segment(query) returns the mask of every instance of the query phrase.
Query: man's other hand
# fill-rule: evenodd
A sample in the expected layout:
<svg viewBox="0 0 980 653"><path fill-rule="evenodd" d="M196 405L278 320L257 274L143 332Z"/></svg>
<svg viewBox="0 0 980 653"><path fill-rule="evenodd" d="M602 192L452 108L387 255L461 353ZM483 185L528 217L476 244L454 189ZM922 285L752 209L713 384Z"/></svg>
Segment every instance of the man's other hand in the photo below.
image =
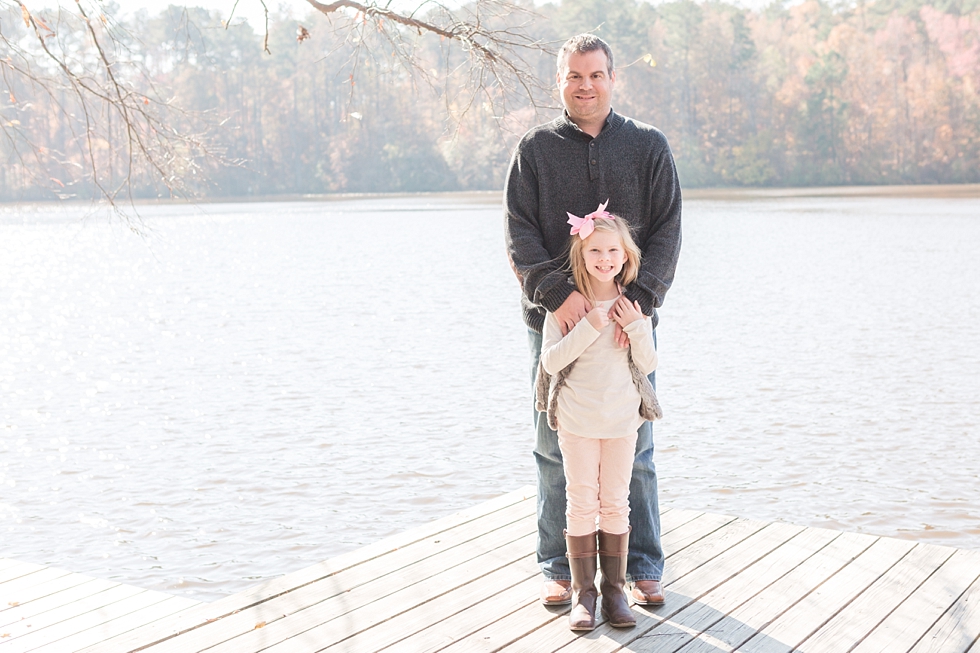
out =
<svg viewBox="0 0 980 653"><path fill-rule="evenodd" d="M628 333L624 331L621 325L616 321L614 332L614 341L622 348L627 348L630 344Z"/></svg>
<svg viewBox="0 0 980 653"><path fill-rule="evenodd" d="M592 308L591 304L579 291L573 291L554 314L561 328L563 336L567 334L579 321L587 315Z"/></svg>

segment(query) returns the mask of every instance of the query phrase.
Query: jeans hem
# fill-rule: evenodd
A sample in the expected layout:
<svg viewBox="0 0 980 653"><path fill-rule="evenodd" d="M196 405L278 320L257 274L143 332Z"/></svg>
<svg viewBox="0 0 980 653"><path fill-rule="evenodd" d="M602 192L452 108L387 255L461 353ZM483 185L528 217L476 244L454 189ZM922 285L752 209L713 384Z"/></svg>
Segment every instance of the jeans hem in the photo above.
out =
<svg viewBox="0 0 980 653"><path fill-rule="evenodd" d="M547 581L570 581L572 580L570 575L551 575L543 574Z"/></svg>
<svg viewBox="0 0 980 653"><path fill-rule="evenodd" d="M641 581L661 581L663 577L646 577L648 576L640 577L634 577L627 575L627 581L633 583Z"/></svg>

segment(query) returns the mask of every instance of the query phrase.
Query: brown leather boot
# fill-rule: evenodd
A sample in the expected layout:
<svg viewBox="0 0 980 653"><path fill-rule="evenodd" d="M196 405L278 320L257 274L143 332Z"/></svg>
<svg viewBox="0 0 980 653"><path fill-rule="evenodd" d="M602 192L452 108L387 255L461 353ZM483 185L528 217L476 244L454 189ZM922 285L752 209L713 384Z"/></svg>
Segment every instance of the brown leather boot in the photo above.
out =
<svg viewBox="0 0 980 653"><path fill-rule="evenodd" d="M601 608L602 613L612 627L632 627L636 625L636 619L632 612L625 592L629 531L622 534L610 534L599 530L598 535L598 546L599 566L602 573L600 588L602 597Z"/></svg>
<svg viewBox="0 0 980 653"><path fill-rule="evenodd" d="M598 591L595 586L595 579L597 567L596 533L583 536L572 536L565 533L568 560L572 578L572 590L571 611L569 617L569 628L574 631L592 631L595 627L595 610L598 597Z"/></svg>

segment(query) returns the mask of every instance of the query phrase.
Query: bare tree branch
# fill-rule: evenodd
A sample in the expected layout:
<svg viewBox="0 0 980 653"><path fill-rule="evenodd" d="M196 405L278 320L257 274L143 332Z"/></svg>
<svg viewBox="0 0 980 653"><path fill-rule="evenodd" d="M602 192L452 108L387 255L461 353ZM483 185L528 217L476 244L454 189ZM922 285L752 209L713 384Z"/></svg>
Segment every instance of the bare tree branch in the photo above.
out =
<svg viewBox="0 0 980 653"><path fill-rule="evenodd" d="M110 18L93 5L94 14L82 0L75 0L75 13L64 9L33 13L24 0L0 0L0 13L19 12L27 31L18 32L10 27L11 21L0 22L0 67L12 101L8 111L27 111L41 119L46 115L30 102L18 104L12 90L20 83L28 84L35 101L50 106L50 115L58 115L69 136L59 147L39 146L32 136L9 120L2 122L8 148L39 187L47 187L59 197L70 197L84 191L85 183L135 230L142 228L132 210L134 183L157 185L171 195L187 195L186 176L198 170L197 158L216 157L203 133L184 132L176 127L184 113L162 94L126 44L135 37L118 31ZM117 202L121 194L128 198L132 216ZM116 160L121 164L121 176L115 176ZM69 176L63 181L55 172L56 168ZM29 163L23 156L24 152L33 153ZM83 172L79 179L71 170Z"/></svg>
<svg viewBox="0 0 980 653"><path fill-rule="evenodd" d="M7 157L3 174L20 175L16 186L37 196L43 190L59 197L98 197L122 214L119 200L155 193L187 197L204 179L205 162L236 165L241 162L226 160L211 138L222 117L184 110L147 68L141 40L105 12L100 0L75 0L72 8L32 10L31 0L0 0L0 79L6 87L9 102L0 101L0 157ZM377 80L388 74L417 93L419 83L428 86L440 97L450 121L456 124L476 106L488 110L498 124L510 105L538 108L551 105L550 85L542 84L537 73L543 55L551 54L551 45L531 36L529 27L537 18L531 9L503 0L477 0L453 9L435 0L422 0L402 11L389 0L306 0L312 8L327 18L327 51L342 51L348 61L336 73L347 81L347 116L361 117L352 110L358 78ZM264 30L260 32L262 52L270 53L270 16L266 0L256 0L264 11ZM177 58L170 65L183 66L196 57L211 57L204 51ZM223 26L228 30L241 0L229 0L231 11ZM243 97L241 107L230 107L231 116L248 110L251 101ZM302 24L296 32L301 43L313 37Z"/></svg>
<svg viewBox="0 0 980 653"><path fill-rule="evenodd" d="M554 55L551 45L528 34L519 22L523 16L528 24L533 11L503 0L480 0L454 10L432 0L424 0L411 11L400 12L391 9L390 2L384 5L354 0L337 0L331 3L307 0L313 8L327 16L347 11L354 12L353 20L349 21L349 29L355 29L369 21L376 25L382 38L393 47L393 52L409 70L427 81L428 73L415 56L414 48L405 48L405 29L419 36L431 34L458 44L466 56L472 95L485 94L492 86L506 94L514 89L534 107L551 106L543 98L549 97L550 84L543 84L527 56ZM492 102L501 102L504 98L490 95ZM465 104L471 106L472 97Z"/></svg>

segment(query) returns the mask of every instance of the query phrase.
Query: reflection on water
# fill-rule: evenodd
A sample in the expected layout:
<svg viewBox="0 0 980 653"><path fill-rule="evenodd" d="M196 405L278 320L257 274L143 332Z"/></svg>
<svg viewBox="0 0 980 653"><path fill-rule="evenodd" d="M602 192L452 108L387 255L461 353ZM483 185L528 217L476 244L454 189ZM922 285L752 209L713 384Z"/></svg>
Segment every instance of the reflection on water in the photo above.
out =
<svg viewBox="0 0 980 653"><path fill-rule="evenodd" d="M153 232L145 242L122 229L62 208L0 207L0 554L206 599L216 598L533 482L525 333L519 318L516 284L503 256L500 207L449 196L352 200L340 202L148 207L144 215ZM730 201L710 198L687 201L682 265L661 317L658 387L667 414L657 433L662 500L671 505L980 548L980 513L973 496L980 471L980 297L977 292L980 203L977 199L770 197Z"/></svg>

